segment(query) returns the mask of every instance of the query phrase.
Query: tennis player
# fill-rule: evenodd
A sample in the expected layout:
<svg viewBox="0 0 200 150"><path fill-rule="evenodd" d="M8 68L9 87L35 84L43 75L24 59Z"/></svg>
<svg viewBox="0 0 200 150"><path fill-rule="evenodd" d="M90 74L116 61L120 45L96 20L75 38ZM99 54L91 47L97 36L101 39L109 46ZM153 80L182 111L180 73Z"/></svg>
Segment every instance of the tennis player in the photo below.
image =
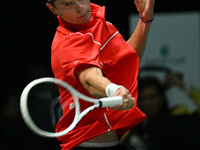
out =
<svg viewBox="0 0 200 150"><path fill-rule="evenodd" d="M105 20L105 8L92 3L88 0L48 0L46 3L47 7L57 16L59 23L52 45L51 63L55 78L63 80L71 85L85 95L99 98L100 97L122 96L124 103L112 108L99 108L88 113L77 125L73 130L63 137L58 138L61 142L62 150L75 149L79 150L96 149L108 150L128 149L118 143L125 132L144 120L146 116L137 106L137 101L136 101L138 92L137 88L138 84L137 80L139 68L139 63L144 52L148 34L154 15L154 0L135 0L135 4L139 13L140 18L136 28L133 34L128 41L125 41L122 36L113 25ZM63 115L57 125L56 130L63 130L68 122L70 116L74 111L73 107L63 108ZM60 104L65 102L72 103L72 98L68 92L60 88L61 99ZM83 110L89 106L89 103L80 101Z"/></svg>

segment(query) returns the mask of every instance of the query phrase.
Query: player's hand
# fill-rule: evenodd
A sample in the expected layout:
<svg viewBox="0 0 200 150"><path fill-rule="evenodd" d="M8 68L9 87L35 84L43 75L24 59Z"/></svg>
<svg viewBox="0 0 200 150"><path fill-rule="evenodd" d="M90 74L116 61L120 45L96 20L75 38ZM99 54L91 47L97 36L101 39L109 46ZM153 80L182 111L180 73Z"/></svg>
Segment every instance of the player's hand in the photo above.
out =
<svg viewBox="0 0 200 150"><path fill-rule="evenodd" d="M154 18L154 8L155 0L134 0L134 2L138 11L142 16L145 20L150 20Z"/></svg>
<svg viewBox="0 0 200 150"><path fill-rule="evenodd" d="M120 104L114 107L112 107L112 109L119 110L124 110L131 109L135 104L135 98L134 98L130 95L128 90L122 87L123 88L119 88L116 92L114 96L121 96L123 99L123 104Z"/></svg>

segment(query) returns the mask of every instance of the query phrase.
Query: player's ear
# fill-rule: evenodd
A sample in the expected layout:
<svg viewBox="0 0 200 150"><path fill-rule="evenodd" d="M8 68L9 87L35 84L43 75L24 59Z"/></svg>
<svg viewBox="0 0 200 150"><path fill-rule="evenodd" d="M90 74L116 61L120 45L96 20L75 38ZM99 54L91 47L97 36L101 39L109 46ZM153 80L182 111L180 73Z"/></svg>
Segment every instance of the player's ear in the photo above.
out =
<svg viewBox="0 0 200 150"><path fill-rule="evenodd" d="M58 12L56 8L54 8L56 7L51 4L47 2L46 1L46 5L50 10L51 12L57 15L58 15Z"/></svg>

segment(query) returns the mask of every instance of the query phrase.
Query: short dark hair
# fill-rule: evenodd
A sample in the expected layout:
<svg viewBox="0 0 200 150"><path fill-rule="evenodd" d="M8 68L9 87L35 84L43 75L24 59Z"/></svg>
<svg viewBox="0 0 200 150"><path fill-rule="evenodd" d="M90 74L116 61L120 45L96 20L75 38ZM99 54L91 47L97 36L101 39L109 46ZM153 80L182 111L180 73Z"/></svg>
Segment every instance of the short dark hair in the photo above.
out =
<svg viewBox="0 0 200 150"><path fill-rule="evenodd" d="M55 6L55 1L57 0L47 0L45 1Z"/></svg>

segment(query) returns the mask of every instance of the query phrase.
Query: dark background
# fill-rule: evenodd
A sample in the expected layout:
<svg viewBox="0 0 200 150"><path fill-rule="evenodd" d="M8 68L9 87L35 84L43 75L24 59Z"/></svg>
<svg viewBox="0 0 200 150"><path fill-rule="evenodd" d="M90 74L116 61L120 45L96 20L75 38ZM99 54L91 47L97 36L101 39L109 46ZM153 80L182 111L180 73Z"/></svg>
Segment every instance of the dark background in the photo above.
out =
<svg viewBox="0 0 200 150"><path fill-rule="evenodd" d="M35 78L43 76L52 76L50 61L50 55L51 43L58 24L56 17L47 8L44 0L13 0L11 1L5 0L1 2L1 40L1 69L1 80L0 109L4 110L8 105L10 99L16 99L17 103L16 107L18 107L19 97L26 84ZM91 0L91 2L106 6L106 20L114 24L127 41L128 38L129 28L129 22L128 18L131 13L137 13L133 0ZM155 6L155 13L173 12L200 11L200 0L157 0ZM12 122L6 122L13 125L9 128L5 128L2 124L2 131L3 129L6 136L9 129L13 128L13 131L25 129L29 132L21 121L17 120L16 123L12 118ZM12 139L7 135L7 139L0 142L5 146L7 142L13 141L20 135L17 132L14 137L11 133ZM25 135L21 140L27 139ZM0 115L3 119L6 116ZM22 147L19 149L27 149ZM3 138L6 137L2 134ZM20 129L16 127L21 127ZM7 149L9 149L6 145ZM11 149L13 149L11 145Z"/></svg>
<svg viewBox="0 0 200 150"><path fill-rule="evenodd" d="M1 92L4 99L10 94L20 94L23 87L27 84L28 77L30 74L30 68L36 66L45 67L47 71L51 71L50 64L50 53L51 43L55 32L58 25L57 19L47 8L44 0L35 0L31 1L23 0L15 0L11 1L3 1L1 17L2 31L1 33L3 41L1 39L1 71L1 86ZM91 2L106 6L106 18L109 22L113 23L124 37L126 39L128 39L129 26L128 25L128 18L131 13L137 13L133 0L91 0ZM200 0L167 0L165 1L157 0L155 6L155 13L172 12L200 11Z"/></svg>

